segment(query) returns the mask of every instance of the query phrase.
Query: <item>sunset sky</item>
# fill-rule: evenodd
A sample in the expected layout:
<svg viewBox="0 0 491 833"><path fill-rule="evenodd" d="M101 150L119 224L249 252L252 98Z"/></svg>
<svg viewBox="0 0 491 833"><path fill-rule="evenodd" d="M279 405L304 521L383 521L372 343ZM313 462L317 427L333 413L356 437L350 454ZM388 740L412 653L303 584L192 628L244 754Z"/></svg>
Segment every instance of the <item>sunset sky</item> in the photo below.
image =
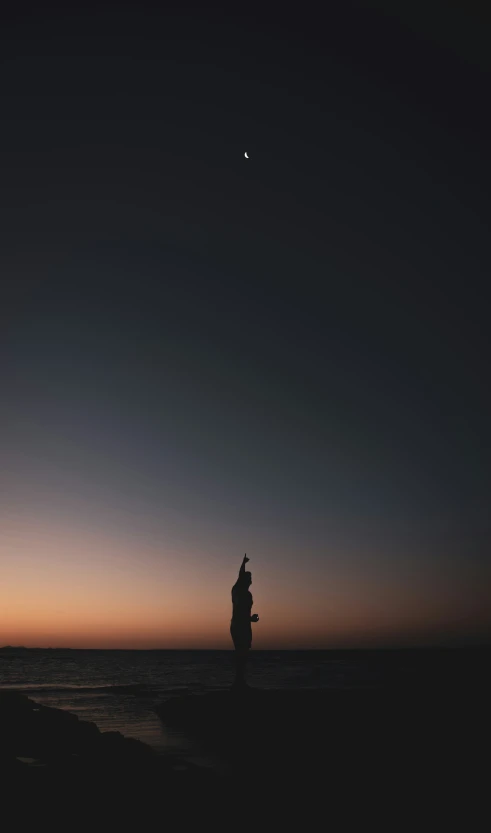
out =
<svg viewBox="0 0 491 833"><path fill-rule="evenodd" d="M232 587L245 551L251 558L255 648L292 648L455 643L491 636L490 497L489 273L490 130L484 111L484 51L458 35L468 18L443 33L427 22L382 12L336 12L322 30L311 20L204 13L155 12L141 2L117 12L13 12L2 32L0 245L0 645L154 648L229 648Z"/></svg>

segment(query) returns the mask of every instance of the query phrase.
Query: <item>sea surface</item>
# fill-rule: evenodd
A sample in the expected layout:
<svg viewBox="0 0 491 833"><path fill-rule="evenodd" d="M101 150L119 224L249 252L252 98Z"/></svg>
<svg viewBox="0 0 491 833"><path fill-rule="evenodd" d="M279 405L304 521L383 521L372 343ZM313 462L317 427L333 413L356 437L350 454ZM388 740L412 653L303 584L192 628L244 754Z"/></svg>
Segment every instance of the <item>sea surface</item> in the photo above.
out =
<svg viewBox="0 0 491 833"><path fill-rule="evenodd" d="M190 693L196 694L229 687L233 678L233 653L228 651L126 650L31 650L15 649L0 649L0 688L20 691L43 704L72 711L82 719L95 722L101 731L115 730L149 744L161 754L178 754L196 763L214 765L192 739L163 727L154 710L156 704L174 696ZM446 676L449 685L476 678L484 666L489 667L490 649L422 650L392 651L252 651L247 678L251 686L266 688L313 688L370 687L382 681L425 685L437 669Z"/></svg>

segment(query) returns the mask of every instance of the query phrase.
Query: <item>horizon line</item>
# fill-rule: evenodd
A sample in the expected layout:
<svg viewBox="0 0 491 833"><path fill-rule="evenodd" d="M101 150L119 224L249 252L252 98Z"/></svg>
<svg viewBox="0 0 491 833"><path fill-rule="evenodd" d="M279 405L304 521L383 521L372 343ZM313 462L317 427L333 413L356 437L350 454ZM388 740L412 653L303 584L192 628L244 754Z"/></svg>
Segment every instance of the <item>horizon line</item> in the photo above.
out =
<svg viewBox="0 0 491 833"><path fill-rule="evenodd" d="M435 643L421 644L399 644L319 647L262 648L252 649L251 653L276 652L314 652L339 651L416 650L449 650L467 648L491 648L491 640L481 641L479 639L466 642L457 642L453 644L439 644ZM152 651L181 652L210 652L233 653L234 648L195 648L191 647L183 648L155 647L151 648L121 647L80 647L58 646L22 646L5 645L0 647L0 651L101 651L148 652Z"/></svg>

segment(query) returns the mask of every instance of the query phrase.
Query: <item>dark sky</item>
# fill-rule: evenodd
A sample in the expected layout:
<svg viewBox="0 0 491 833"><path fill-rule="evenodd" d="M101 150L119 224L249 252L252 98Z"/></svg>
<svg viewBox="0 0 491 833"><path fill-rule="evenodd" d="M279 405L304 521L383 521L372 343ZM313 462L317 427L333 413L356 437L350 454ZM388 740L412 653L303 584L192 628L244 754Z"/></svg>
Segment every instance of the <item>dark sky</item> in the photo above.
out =
<svg viewBox="0 0 491 833"><path fill-rule="evenodd" d="M43 9L17 6L2 23L0 88L2 341L1 382L2 519L6 526L4 603L9 639L52 643L68 632L73 644L197 645L188 624L203 611L214 621L199 644L222 645L220 616L228 617L229 590L244 551L249 551L264 625L256 640L266 647L465 639L490 633L490 447L489 236L490 159L488 22L471 10L427 4L421 15L411 6L343 3L313 15L302 7L275 13L201 7L159 10L141 3ZM101 611L112 593L121 594L107 618L89 618L90 596L99 592ZM68 600L85 564L88 576L72 622ZM49 581L49 614L34 603L38 577ZM134 603L135 581L143 598L157 587L152 617ZM111 588L122 570L128 582Z"/></svg>

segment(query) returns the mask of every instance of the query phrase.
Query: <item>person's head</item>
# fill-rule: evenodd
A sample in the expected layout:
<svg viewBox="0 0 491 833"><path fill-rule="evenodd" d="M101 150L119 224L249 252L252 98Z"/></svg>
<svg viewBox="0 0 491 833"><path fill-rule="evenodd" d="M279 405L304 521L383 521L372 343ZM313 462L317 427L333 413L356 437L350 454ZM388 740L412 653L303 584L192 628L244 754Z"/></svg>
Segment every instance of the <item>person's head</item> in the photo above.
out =
<svg viewBox="0 0 491 833"><path fill-rule="evenodd" d="M251 572L247 571L244 574L244 584L247 588L251 586L252 581L252 577Z"/></svg>

